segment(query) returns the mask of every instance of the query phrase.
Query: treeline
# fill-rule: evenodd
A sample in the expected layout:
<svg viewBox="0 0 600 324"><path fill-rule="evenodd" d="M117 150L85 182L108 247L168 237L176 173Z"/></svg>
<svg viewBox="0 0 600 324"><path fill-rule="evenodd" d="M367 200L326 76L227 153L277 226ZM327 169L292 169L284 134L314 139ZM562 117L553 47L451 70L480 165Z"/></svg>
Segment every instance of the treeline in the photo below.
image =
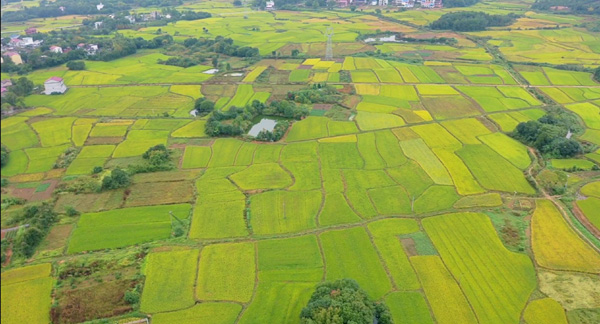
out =
<svg viewBox="0 0 600 324"><path fill-rule="evenodd" d="M207 12L187 10L181 11L171 8L163 8L158 18L153 20L144 20L144 14L131 14L127 11L117 13L112 17L105 15L99 16L89 19L82 19L83 28L80 28L80 32L85 32L86 34L99 35L107 35L116 30L129 29L135 29L145 27L165 26L169 23L181 20L197 20L209 18L213 15ZM102 23L97 29L95 23L100 22ZM126 17L131 17L135 19L134 23Z"/></svg>
<svg viewBox="0 0 600 324"><path fill-rule="evenodd" d="M446 8L459 7L466 7L474 5L480 1L481 0L444 0L442 5Z"/></svg>
<svg viewBox="0 0 600 324"><path fill-rule="evenodd" d="M184 46L192 51L205 51L207 50L216 53L239 57L255 57L259 56L259 49L254 47L233 45L233 39L220 36L218 36L213 39L203 38L189 38L184 41Z"/></svg>
<svg viewBox="0 0 600 324"><path fill-rule="evenodd" d="M551 10L557 13L573 13L593 15L600 15L600 1L596 0L536 0L534 4L530 8L537 10ZM554 9L552 7L558 7Z"/></svg>
<svg viewBox="0 0 600 324"><path fill-rule="evenodd" d="M38 7L29 7L22 10L3 12L1 21L6 22L23 21L36 18L47 18L71 15L80 15L109 14L129 10L136 7L174 7L182 4L183 0L103 0L102 3L105 6L100 10L95 6L100 3L86 0L59 0L53 1L41 0Z"/></svg>
<svg viewBox="0 0 600 324"><path fill-rule="evenodd" d="M511 135L518 140L529 146L536 148L541 153L550 157L559 158L568 158L583 153L583 147L578 141L568 136L569 132L574 133L581 131L581 127L575 117L558 107L549 108L549 113L537 120L519 123Z"/></svg>
<svg viewBox="0 0 600 324"><path fill-rule="evenodd" d="M499 27L511 25L519 16L512 13L505 15L492 15L482 12L467 11L463 12L454 12L445 14L429 25L431 29L440 30L449 30L465 32L472 31L479 31L484 30L489 27Z"/></svg>
<svg viewBox="0 0 600 324"><path fill-rule="evenodd" d="M11 80L13 85L7 88L7 92L2 95L1 100L1 109L3 110L8 109L12 107L25 108L24 98L32 93L34 89L34 83L26 78L22 77L17 80ZM8 158L8 152L6 152L6 160L5 157L5 147L2 147L2 166L4 166ZM5 63L1 64L4 65ZM6 63L6 57L5 60Z"/></svg>
<svg viewBox="0 0 600 324"><path fill-rule="evenodd" d="M593 79L598 82L600 82L600 66L598 67L594 70L593 76Z"/></svg>

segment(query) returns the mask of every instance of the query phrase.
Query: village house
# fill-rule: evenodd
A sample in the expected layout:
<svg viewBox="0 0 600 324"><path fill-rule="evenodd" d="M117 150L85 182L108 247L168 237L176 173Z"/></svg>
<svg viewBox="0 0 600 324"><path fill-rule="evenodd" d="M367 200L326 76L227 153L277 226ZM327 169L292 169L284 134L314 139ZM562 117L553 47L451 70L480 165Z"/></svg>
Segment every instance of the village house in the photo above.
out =
<svg viewBox="0 0 600 324"><path fill-rule="evenodd" d="M104 6L101 2L97 5L96 6L97 10L100 11L103 7L104 9Z"/></svg>
<svg viewBox="0 0 600 324"><path fill-rule="evenodd" d="M54 53L63 53L63 49L59 46L58 46L52 45L54 46L50 46L50 51Z"/></svg>
<svg viewBox="0 0 600 324"><path fill-rule="evenodd" d="M58 93L62 94L63 93L68 89L64 83L63 79L59 77L51 77L44 82L44 94L49 95Z"/></svg>
<svg viewBox="0 0 600 324"><path fill-rule="evenodd" d="M271 11L269 10L273 10L275 9L275 5L274 1L267 1L265 7L265 9Z"/></svg>
<svg viewBox="0 0 600 324"><path fill-rule="evenodd" d="M134 22L135 24L136 20L134 16L125 16L124 18L128 20L129 20L129 22L133 24Z"/></svg>
<svg viewBox="0 0 600 324"><path fill-rule="evenodd" d="M94 29L98 29L102 26L103 22L99 21L98 22L94 22Z"/></svg>
<svg viewBox="0 0 600 324"><path fill-rule="evenodd" d="M37 29L33 27L30 27L25 30L26 35L31 35L37 33Z"/></svg>
<svg viewBox="0 0 600 324"><path fill-rule="evenodd" d="M337 5L340 7L346 7L350 4L350 0L337 0Z"/></svg>
<svg viewBox="0 0 600 324"><path fill-rule="evenodd" d="M8 89L11 85L12 87L12 81L10 79L6 79L1 81L1 95L4 96L8 91Z"/></svg>

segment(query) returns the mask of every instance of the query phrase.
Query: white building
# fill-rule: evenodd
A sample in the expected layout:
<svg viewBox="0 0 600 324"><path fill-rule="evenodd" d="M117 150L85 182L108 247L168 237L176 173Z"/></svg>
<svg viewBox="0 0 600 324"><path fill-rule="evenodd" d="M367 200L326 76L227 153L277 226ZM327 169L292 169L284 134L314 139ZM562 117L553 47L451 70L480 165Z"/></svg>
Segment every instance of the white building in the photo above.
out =
<svg viewBox="0 0 600 324"><path fill-rule="evenodd" d="M21 45L23 46L27 46L34 45L34 42L32 37L26 37L22 38L22 40L23 41Z"/></svg>
<svg viewBox="0 0 600 324"><path fill-rule="evenodd" d="M101 2L97 5L96 6L97 10L100 11L103 7L104 9L104 6Z"/></svg>
<svg viewBox="0 0 600 324"><path fill-rule="evenodd" d="M130 21L131 24L132 22L132 24L136 22L136 20L134 16L125 16L124 18Z"/></svg>
<svg viewBox="0 0 600 324"><path fill-rule="evenodd" d="M275 5L274 1L267 1L265 6L266 10L273 10L275 9Z"/></svg>
<svg viewBox="0 0 600 324"><path fill-rule="evenodd" d="M60 93L60 94L64 93L67 89L66 85L64 83L63 79L59 77L51 77L44 82L44 88L45 88L44 92L46 95L50 95L54 93Z"/></svg>
<svg viewBox="0 0 600 324"><path fill-rule="evenodd" d="M50 51L54 53L63 53L63 51L61 47L59 46L50 46Z"/></svg>
<svg viewBox="0 0 600 324"><path fill-rule="evenodd" d="M94 28L97 29L98 29L102 26L103 22L99 21L94 23Z"/></svg>

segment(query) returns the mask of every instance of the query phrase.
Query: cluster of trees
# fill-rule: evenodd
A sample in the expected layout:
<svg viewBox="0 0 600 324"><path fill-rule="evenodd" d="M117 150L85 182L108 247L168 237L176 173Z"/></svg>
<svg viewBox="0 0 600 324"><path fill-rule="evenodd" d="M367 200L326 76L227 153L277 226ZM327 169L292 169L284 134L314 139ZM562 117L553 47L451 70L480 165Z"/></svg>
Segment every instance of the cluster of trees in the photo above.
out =
<svg viewBox="0 0 600 324"><path fill-rule="evenodd" d="M125 29L134 29L146 26L166 26L169 22L173 22L181 20L197 20L209 18L213 15L207 12L187 10L180 11L173 8L163 8L160 15L154 20L144 20L143 14L132 14L128 11L116 13L112 18L105 15L101 16L97 16L91 19L85 19L81 22L88 33L96 35L106 35L116 30ZM132 16L135 20L135 22L131 22L126 16ZM100 22L102 23L97 29L95 23Z"/></svg>
<svg viewBox="0 0 600 324"><path fill-rule="evenodd" d="M441 30L449 30L465 32L470 31L479 31L484 30L488 27L498 27L511 25L519 16L512 13L505 15L491 15L483 12L467 11L462 12L455 12L444 14L437 20L430 24L430 29Z"/></svg>
<svg viewBox="0 0 600 324"><path fill-rule="evenodd" d="M66 67L70 70L75 70L73 71L81 70L85 70L85 62L83 61L69 61L66 65Z"/></svg>
<svg viewBox="0 0 600 324"><path fill-rule="evenodd" d="M474 5L480 1L481 0L444 0L443 2L443 6L447 8L458 7L466 7Z"/></svg>
<svg viewBox="0 0 600 324"><path fill-rule="evenodd" d="M57 1L41 0L38 7L29 7L21 10L4 12L2 16L2 21L8 22L21 21L37 18L46 18L63 16L68 15L92 15L100 13L105 14L109 14L129 10L136 7L172 7L181 5L184 1L180 0L102 0L104 7L99 11L96 6L98 2L83 0L55 0Z"/></svg>
<svg viewBox="0 0 600 324"><path fill-rule="evenodd" d="M131 182L129 174L125 171L118 167L113 169L110 174L105 175L102 180L101 190L109 190L121 188L129 186Z"/></svg>
<svg viewBox="0 0 600 324"><path fill-rule="evenodd" d="M371 324L375 323L382 324L392 324L393 322L390 312L386 305L382 303L377 303L370 300L366 292L360 288L356 281L349 279L344 279L333 282L320 283L311 297L306 307L303 308L300 316L302 324L323 324L338 323Z"/></svg>
<svg viewBox="0 0 600 324"><path fill-rule="evenodd" d="M542 153L551 157L562 158L572 157L583 152L583 147L579 142L571 138L567 138L567 133L579 131L581 128L576 119L568 113L561 111L559 107L558 109L553 109L546 115L534 121L523 122L517 125L515 131L513 131L512 136L524 143L537 149Z"/></svg>
<svg viewBox="0 0 600 324"><path fill-rule="evenodd" d="M569 9L563 10L557 10L556 13L573 13L593 15L600 15L600 2L597 0L536 0L534 4L530 7L533 9L540 10L552 10L552 7L566 7Z"/></svg>
<svg viewBox="0 0 600 324"><path fill-rule="evenodd" d="M251 47L234 45L232 39L221 36L218 36L213 39L203 38L189 38L184 41L184 46L192 51L210 51L216 53L224 54L229 56L244 57L259 57L259 49Z"/></svg>
<svg viewBox="0 0 600 324"><path fill-rule="evenodd" d="M293 119L301 119L307 116L310 111L304 106L299 106L294 102L289 100L279 101L274 101L267 105L255 100L250 104L246 105L243 109L233 106L226 111L215 110L207 121L205 128L205 133L210 136L238 136L246 133L252 125L252 120L259 115L283 117Z"/></svg>
<svg viewBox="0 0 600 324"><path fill-rule="evenodd" d="M208 98L200 97L202 98L198 98L195 102L195 105L196 115L201 117L207 115L213 111L215 106L215 103L210 100L206 99Z"/></svg>
<svg viewBox="0 0 600 324"><path fill-rule="evenodd" d="M325 84L317 83L311 86L307 89L304 89L296 91L288 92L287 99L302 104L325 103L337 103L341 98L341 94L333 87Z"/></svg>
<svg viewBox="0 0 600 324"><path fill-rule="evenodd" d="M598 82L600 82L600 66L596 68L593 73L593 79Z"/></svg>
<svg viewBox="0 0 600 324"><path fill-rule="evenodd" d="M22 213L11 221L23 224L29 224L29 226L19 230L13 244L13 251L15 255L21 256L27 258L31 257L35 252L35 250L45 237L49 231L51 226L57 221L57 215L53 210L53 206L47 202L40 205L32 205L24 207Z"/></svg>
<svg viewBox="0 0 600 324"><path fill-rule="evenodd" d="M35 88L33 82L28 79L24 77L22 77L16 80L12 80L13 85L9 87L7 92L2 96L0 101L2 109L8 109L12 107L24 108L25 106L23 98L31 94ZM3 67L5 64L2 64Z"/></svg>

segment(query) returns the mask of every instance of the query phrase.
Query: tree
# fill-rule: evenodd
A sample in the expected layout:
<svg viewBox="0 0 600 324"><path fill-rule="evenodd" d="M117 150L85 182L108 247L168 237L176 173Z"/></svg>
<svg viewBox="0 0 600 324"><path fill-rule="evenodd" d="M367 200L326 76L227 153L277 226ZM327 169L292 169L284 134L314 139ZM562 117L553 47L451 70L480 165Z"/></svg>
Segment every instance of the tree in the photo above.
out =
<svg viewBox="0 0 600 324"><path fill-rule="evenodd" d="M170 151L166 148L164 144L160 144L152 147L147 150L142 156L144 159L148 160L151 165L157 166L162 165L170 161Z"/></svg>
<svg viewBox="0 0 600 324"><path fill-rule="evenodd" d="M199 116L203 116L207 115L213 111L214 110L214 106L215 104L211 101L204 98L200 98L196 101L195 108Z"/></svg>
<svg viewBox="0 0 600 324"><path fill-rule="evenodd" d="M10 87L10 91L14 93L16 95L22 97L28 96L29 95L33 92L34 86L33 82L24 77L21 77L16 81L12 87Z"/></svg>
<svg viewBox="0 0 600 324"><path fill-rule="evenodd" d="M234 0L233 3L233 5L237 7L242 6L242 2L239 0Z"/></svg>
<svg viewBox="0 0 600 324"><path fill-rule="evenodd" d="M218 59L217 57L213 57L211 62L214 68L217 68L218 66Z"/></svg>
<svg viewBox="0 0 600 324"><path fill-rule="evenodd" d="M128 186L130 184L130 180L129 176L126 172L119 168L115 168L110 175L106 175L102 180L102 190L108 190L120 188Z"/></svg>
<svg viewBox="0 0 600 324"><path fill-rule="evenodd" d="M0 158L1 156L0 165L1 167L5 166L8 161L9 156L6 147L2 146L1 148L0 155L1 153Z"/></svg>
<svg viewBox="0 0 600 324"><path fill-rule="evenodd" d="M297 57L300 51L297 49L293 49L291 52L291 56L293 57Z"/></svg>
<svg viewBox="0 0 600 324"><path fill-rule="evenodd" d="M85 62L83 61L69 61L66 65L69 70L85 70Z"/></svg>
<svg viewBox="0 0 600 324"><path fill-rule="evenodd" d="M357 8L355 5L354 5L350 6L350 8L351 12L355 12Z"/></svg>
<svg viewBox="0 0 600 324"><path fill-rule="evenodd" d="M376 323L381 324L389 324L393 323L388 308L382 303L376 303L370 300L366 292L360 288L356 281L349 279L343 279L333 282L327 282L318 284L306 307L302 310L300 315L302 324L335 324L339 323L368 324Z"/></svg>

